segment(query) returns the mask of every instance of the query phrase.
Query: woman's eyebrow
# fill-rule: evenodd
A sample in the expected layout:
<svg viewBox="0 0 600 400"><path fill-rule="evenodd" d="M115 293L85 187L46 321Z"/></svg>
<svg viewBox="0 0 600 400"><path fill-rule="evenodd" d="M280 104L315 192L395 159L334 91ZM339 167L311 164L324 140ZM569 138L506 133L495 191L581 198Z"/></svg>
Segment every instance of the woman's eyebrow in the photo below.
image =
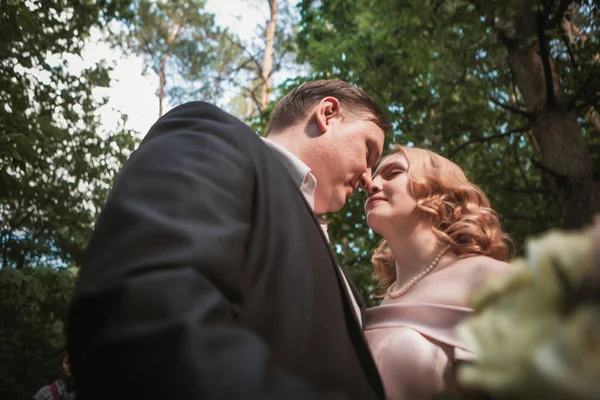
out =
<svg viewBox="0 0 600 400"><path fill-rule="evenodd" d="M406 169L405 165L400 161L399 160L395 160L387 163L382 166L380 164L380 166L374 173L372 178L374 178L381 173L385 172L391 168L395 167L399 167L403 169Z"/></svg>
<svg viewBox="0 0 600 400"><path fill-rule="evenodd" d="M380 165L376 170L374 173L373 177L375 177L382 172L387 170L388 168L394 164L394 161L391 161L384 164L385 165Z"/></svg>

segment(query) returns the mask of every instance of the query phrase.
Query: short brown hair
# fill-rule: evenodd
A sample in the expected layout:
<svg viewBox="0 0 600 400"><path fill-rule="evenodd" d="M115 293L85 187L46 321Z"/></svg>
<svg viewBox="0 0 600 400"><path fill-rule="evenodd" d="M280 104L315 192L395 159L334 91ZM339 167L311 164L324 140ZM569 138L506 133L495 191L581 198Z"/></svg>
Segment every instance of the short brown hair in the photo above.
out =
<svg viewBox="0 0 600 400"><path fill-rule="evenodd" d="M354 111L364 111L369 113L373 116L370 120L377 124L381 128L385 131L389 130L390 124L386 119L383 112L370 96L360 89L344 81L338 80L317 80L307 82L293 89L282 98L276 105L270 116L270 120L267 126L266 135L271 133L291 126L299 119L305 117L308 111L320 101L324 98L329 96L334 97L343 105Z"/></svg>

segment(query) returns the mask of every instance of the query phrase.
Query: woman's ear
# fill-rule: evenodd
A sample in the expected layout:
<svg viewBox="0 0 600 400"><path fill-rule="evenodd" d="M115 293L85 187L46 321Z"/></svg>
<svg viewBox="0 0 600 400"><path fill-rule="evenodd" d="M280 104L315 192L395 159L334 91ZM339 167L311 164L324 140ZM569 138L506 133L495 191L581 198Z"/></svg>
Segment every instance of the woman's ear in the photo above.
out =
<svg viewBox="0 0 600 400"><path fill-rule="evenodd" d="M328 131L330 127L332 122L336 119L341 118L340 102L334 97L326 97L320 101L315 111L315 119L319 130L322 134Z"/></svg>

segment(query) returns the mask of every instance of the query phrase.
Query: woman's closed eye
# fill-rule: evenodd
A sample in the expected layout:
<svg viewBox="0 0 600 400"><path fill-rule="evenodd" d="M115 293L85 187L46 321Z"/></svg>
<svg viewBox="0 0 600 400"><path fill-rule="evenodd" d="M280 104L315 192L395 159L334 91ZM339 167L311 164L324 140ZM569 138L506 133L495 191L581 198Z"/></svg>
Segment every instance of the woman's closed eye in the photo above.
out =
<svg viewBox="0 0 600 400"><path fill-rule="evenodd" d="M395 168L393 169L389 169L391 170L387 171L386 176L389 180L390 179L396 176L405 172L405 169Z"/></svg>

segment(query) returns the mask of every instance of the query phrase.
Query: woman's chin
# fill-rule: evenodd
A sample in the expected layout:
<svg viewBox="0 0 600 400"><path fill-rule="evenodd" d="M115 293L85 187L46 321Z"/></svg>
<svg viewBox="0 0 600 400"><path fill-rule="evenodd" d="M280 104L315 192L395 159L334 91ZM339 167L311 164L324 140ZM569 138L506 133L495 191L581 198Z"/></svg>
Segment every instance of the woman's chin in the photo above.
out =
<svg viewBox="0 0 600 400"><path fill-rule="evenodd" d="M385 219L384 217L373 210L370 211L366 213L366 222L369 227L377 234L381 234L381 229L385 223Z"/></svg>

